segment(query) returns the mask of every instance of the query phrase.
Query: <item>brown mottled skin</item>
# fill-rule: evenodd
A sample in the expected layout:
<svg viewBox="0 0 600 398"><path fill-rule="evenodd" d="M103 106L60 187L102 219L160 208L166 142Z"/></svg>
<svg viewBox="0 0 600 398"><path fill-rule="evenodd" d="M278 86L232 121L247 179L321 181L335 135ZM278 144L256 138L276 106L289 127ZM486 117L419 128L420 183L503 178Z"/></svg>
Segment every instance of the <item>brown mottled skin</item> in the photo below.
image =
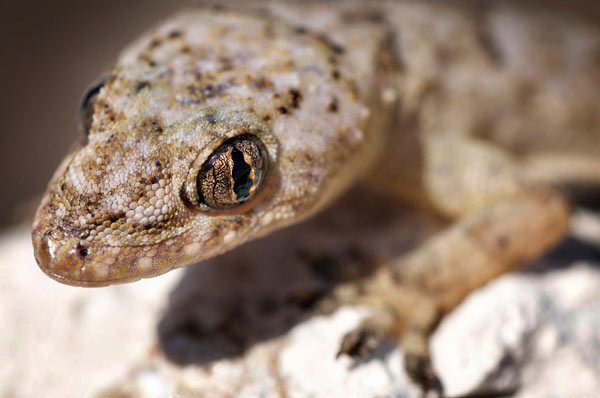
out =
<svg viewBox="0 0 600 398"><path fill-rule="evenodd" d="M173 16L128 47L107 74L106 81L88 107L85 143L66 157L51 180L33 226L34 255L43 271L60 282L82 286L102 286L150 277L205 259L313 215L357 182L446 216L450 227L406 256L381 268L368 284L363 300L371 305L373 315L343 339L341 353L362 356L385 334L396 335L405 353L407 371L426 390L441 389L428 360L427 338L441 316L459 303L469 292L497 276L529 262L560 241L568 230L569 210L562 186L591 187L600 185L600 31L582 21L496 4L483 8L415 2L347 2L322 5L273 3L242 12L208 8L185 11ZM249 199L222 209L206 208L197 192L197 173L224 141L248 133L258 138L264 162L264 179ZM234 178L214 192L209 168L208 194L223 192L228 203ZM234 169L231 147L220 164L226 176Z"/></svg>

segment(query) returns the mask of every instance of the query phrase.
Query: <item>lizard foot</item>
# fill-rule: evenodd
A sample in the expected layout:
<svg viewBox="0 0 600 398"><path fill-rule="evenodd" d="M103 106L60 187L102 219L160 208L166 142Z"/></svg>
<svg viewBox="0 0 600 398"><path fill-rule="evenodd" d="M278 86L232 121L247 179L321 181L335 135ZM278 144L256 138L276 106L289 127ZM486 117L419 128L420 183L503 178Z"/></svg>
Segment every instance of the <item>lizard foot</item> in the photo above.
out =
<svg viewBox="0 0 600 398"><path fill-rule="evenodd" d="M398 293L400 297L393 297L393 301L371 306L369 316L357 327L344 336L337 356L344 354L358 360L363 360L369 357L385 337L389 336L397 339L405 358L404 365L405 370L410 379L421 388L424 397L434 396L443 397L443 386L433 369L429 353L429 335L439 316L435 305L426 297L420 295L412 289L396 287L393 293ZM393 302L400 302L404 305L394 305Z"/></svg>
<svg viewBox="0 0 600 398"><path fill-rule="evenodd" d="M336 358L346 354L356 361L368 359L387 334L387 331L382 328L381 322L377 322L370 318L344 336L340 345ZM422 352L406 352L404 363L405 370L410 379L421 388L423 393L422 397L430 397L432 392L434 397L442 398L444 396L442 383L434 371L429 355Z"/></svg>
<svg viewBox="0 0 600 398"><path fill-rule="evenodd" d="M369 357L382 340L385 335L380 326L369 320L367 320L353 330L347 333L343 338L338 352L335 358L338 358L342 355L347 355L356 360L363 360Z"/></svg>

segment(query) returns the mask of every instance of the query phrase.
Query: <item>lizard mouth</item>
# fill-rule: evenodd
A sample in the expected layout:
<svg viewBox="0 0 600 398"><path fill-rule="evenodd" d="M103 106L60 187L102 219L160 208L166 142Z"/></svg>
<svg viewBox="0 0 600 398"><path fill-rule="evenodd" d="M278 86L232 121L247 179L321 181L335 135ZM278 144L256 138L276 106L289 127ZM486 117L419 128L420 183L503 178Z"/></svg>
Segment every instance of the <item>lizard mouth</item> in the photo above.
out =
<svg viewBox="0 0 600 398"><path fill-rule="evenodd" d="M145 277L153 276L168 271L158 269L150 264L142 273L139 268L129 264L130 256L127 252L128 248L104 245L88 247L82 246L78 238L65 236L64 231L43 229L36 227L32 233L32 240L35 258L41 270L46 274L57 281L68 285L86 287L98 287L135 281Z"/></svg>
<svg viewBox="0 0 600 398"><path fill-rule="evenodd" d="M140 246L115 246L107 244L98 244L83 246L79 237L57 226L50 225L44 221L47 217L42 216L34 226L32 232L32 240L35 258L41 270L50 277L59 282L69 285L83 287L101 287L116 284L128 283L162 274L172 269L199 261L195 248L200 244L184 245L177 235L159 243ZM215 255L210 250L202 251L203 255Z"/></svg>

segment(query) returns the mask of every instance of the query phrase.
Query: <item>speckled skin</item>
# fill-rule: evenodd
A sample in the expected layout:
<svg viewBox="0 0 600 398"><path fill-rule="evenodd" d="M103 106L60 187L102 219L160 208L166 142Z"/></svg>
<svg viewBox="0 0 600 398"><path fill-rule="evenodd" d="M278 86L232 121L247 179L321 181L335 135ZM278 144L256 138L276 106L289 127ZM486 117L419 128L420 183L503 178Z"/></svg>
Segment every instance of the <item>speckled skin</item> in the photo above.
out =
<svg viewBox="0 0 600 398"><path fill-rule="evenodd" d="M34 230L37 259L47 273L65 283L95 286L123 282L151 276L210 257L316 212L362 172L346 164L366 163L381 140L377 122L369 126L371 108L360 100L378 92L377 58L383 45L384 30L364 27L346 27L348 39L353 38L353 45L343 52L323 36L268 18L206 10L182 12L129 47L110 72L98 98L87 144L64 160L39 211ZM222 217L199 212L181 200L183 190L193 195L196 174L205 160L223 140L244 133L254 133L265 143L272 167L258 198L249 206L237 208Z"/></svg>
<svg viewBox="0 0 600 398"><path fill-rule="evenodd" d="M372 316L343 340L341 352L358 356L370 350L385 333L395 334L403 346L408 373L427 390L440 389L427 357L427 337L441 316L479 285L540 255L566 235L569 218L568 204L555 184L600 186L600 32L582 21L497 5L481 9L417 2L348 2L300 5L273 3L244 11L201 9L180 12L127 47L110 72L93 108L93 118L85 144L65 158L50 183L32 228L36 259L44 272L63 283L84 286L101 286L153 276L205 259L312 215L330 203L352 184L363 180L372 188L445 215L451 221L447 230L406 257L384 267L368 282L364 301L372 305ZM185 200L195 195L195 179L202 164L224 140L245 133L255 134L266 146L269 162L266 179L254 199L226 211L200 211Z"/></svg>

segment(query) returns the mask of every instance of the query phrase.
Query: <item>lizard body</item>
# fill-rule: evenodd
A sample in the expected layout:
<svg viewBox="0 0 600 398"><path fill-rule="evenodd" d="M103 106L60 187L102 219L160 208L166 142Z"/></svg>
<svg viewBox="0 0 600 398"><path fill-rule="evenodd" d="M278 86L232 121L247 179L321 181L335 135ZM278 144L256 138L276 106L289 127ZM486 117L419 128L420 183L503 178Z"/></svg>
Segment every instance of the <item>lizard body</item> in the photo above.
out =
<svg viewBox="0 0 600 398"><path fill-rule="evenodd" d="M600 186L600 32L584 22L501 5L478 8L434 3L400 2L346 2L321 4L269 3L245 12L206 8L179 13L145 35L126 49L98 88L92 90L84 102L85 143L66 157L52 179L32 227L36 259L44 272L63 283L85 286L101 286L154 276L213 256L317 213L353 184L361 182L370 188L442 213L450 220L449 228L407 256L384 266L370 281L367 296L374 299L373 316L343 340L341 352L358 355L383 333L394 330L406 352L408 373L426 389L436 388L427 355L426 339L440 317L479 285L540 255L565 235L569 218L567 202L555 185Z"/></svg>

